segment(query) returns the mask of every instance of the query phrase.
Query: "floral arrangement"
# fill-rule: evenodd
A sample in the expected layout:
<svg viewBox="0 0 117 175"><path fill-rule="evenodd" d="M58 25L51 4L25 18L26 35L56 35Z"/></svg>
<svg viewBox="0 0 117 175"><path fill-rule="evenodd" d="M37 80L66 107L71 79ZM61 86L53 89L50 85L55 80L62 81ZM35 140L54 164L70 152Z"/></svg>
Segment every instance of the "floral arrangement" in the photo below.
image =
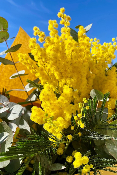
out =
<svg viewBox="0 0 117 175"><path fill-rule="evenodd" d="M117 120L117 91L116 68L114 65L110 68L108 66L115 57L114 53L117 48L117 43L115 42L115 38L112 38L113 43L105 43L101 45L99 40L90 38L86 34L90 29L92 24L85 27L79 25L75 28L80 30L77 32L69 27L70 23L71 17L65 14L65 9L61 8L57 15L61 19L59 24L63 25L60 37L58 34L58 24L56 20L49 20L48 30L50 31L49 37L36 26L33 28L35 37L29 39L29 47L32 51L29 55L22 53L18 53L19 61L22 64L39 80L37 81L27 80L29 88L34 90L29 98L24 103L17 103L9 102L9 91L3 91L0 97L0 116L1 120L0 127L0 141L1 147L0 152L0 164L1 174L15 174L19 175L28 173L34 175L50 175L48 174L58 175L93 174L101 173L102 170L117 173L116 171L109 168L117 164L116 138ZM9 35L7 31L8 29L8 23L2 16L0 19L0 42L7 42ZM12 61L0 58L1 62L6 65L15 65L17 73L13 74L11 78L20 78L26 75L24 71L17 72L16 62L15 64L11 55ZM16 52L22 45L18 44L5 51L5 53L9 53ZM38 107L33 104L37 100L41 100L41 107ZM39 36L38 41L44 44L42 48L37 42L36 36ZM32 103L24 108L21 104L28 104ZM24 86L24 90L27 94L27 90Z"/></svg>

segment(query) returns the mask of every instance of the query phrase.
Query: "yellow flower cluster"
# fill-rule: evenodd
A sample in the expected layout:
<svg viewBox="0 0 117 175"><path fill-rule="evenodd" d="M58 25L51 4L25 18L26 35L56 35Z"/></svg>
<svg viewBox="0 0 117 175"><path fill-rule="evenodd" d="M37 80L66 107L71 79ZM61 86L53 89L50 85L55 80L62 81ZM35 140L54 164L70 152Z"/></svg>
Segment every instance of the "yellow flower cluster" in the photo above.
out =
<svg viewBox="0 0 117 175"><path fill-rule="evenodd" d="M38 34L39 38L38 41L42 43L43 42L45 37L45 33L41 31L40 30L39 28L35 26L33 29L34 31L34 36L37 36Z"/></svg>
<svg viewBox="0 0 117 175"><path fill-rule="evenodd" d="M85 165L82 170L82 174L85 174L89 172L91 167L92 169L93 167L93 165L91 164L89 165Z"/></svg>
<svg viewBox="0 0 117 175"><path fill-rule="evenodd" d="M66 159L67 162L71 163L73 161L73 157L71 156L67 156Z"/></svg>
<svg viewBox="0 0 117 175"><path fill-rule="evenodd" d="M65 26L61 28L61 36L58 35L57 27L58 27L56 20L49 20L49 24L48 29L50 32L50 36L45 37L45 34L41 32L37 27L34 27L34 35L38 35L39 37L43 38L44 43L42 49L36 42L36 38L30 39L29 46L34 57L35 61L31 60L25 55L19 54L19 58L22 63L26 65L28 69L32 72L41 80L41 84L44 85L44 89L41 92L39 97L42 104L43 110L39 109L35 107L32 108L31 120L40 124L44 124L44 128L49 132L56 136L60 140L62 137L61 131L65 128L69 127L71 123L71 118L72 114L76 115L76 109L79 113L78 119L82 118L82 113L81 109L84 96L87 100L90 96L90 92L92 89L96 89L104 93L110 92L111 100L105 104L109 107L109 115L113 114L112 113L112 108L115 104L114 103L117 96L116 75L115 69L114 67L105 74L105 70L109 67L107 65L111 63L111 59L115 58L114 52L117 50L117 46L113 43L113 45L110 43L99 44L99 40L95 39L91 39L86 35L86 31L83 26L79 26L78 37L78 43L73 39L70 33L70 29L69 27L71 18L64 13L66 9L61 8L57 16L61 18L60 24ZM57 87L60 94L61 94L58 99L55 94ZM78 124L81 128L85 127L80 120L78 120ZM73 100L74 105L70 104ZM78 103L82 103L79 106ZM116 40L112 39L113 42Z"/></svg>
<svg viewBox="0 0 117 175"><path fill-rule="evenodd" d="M65 144L64 143L60 143L59 146L58 150L57 148L57 153L58 155L62 155L64 151L65 148Z"/></svg>
<svg viewBox="0 0 117 175"><path fill-rule="evenodd" d="M87 156L83 156L82 158L82 154L80 152L76 152L74 153L73 151L74 158L75 156L75 161L73 162L74 168L78 168L82 165L85 165L82 170L82 174L85 174L91 170L89 169L94 167L93 166L92 164L88 165L89 159Z"/></svg>
<svg viewBox="0 0 117 175"><path fill-rule="evenodd" d="M68 140L71 141L72 139L72 135L67 135Z"/></svg>

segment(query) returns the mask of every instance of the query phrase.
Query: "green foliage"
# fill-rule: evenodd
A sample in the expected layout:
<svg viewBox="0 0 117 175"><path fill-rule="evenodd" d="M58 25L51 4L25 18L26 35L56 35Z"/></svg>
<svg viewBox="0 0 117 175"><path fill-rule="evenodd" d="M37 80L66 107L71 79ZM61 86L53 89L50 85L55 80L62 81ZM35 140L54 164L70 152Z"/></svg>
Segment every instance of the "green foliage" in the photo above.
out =
<svg viewBox="0 0 117 175"><path fill-rule="evenodd" d="M78 42L78 31L77 33L74 29L70 28L70 33L74 40ZM84 28L86 31L86 33L89 31L92 26L92 24L89 25ZM79 29L79 27L82 25L78 25L74 28Z"/></svg>
<svg viewBox="0 0 117 175"><path fill-rule="evenodd" d="M8 31L8 23L6 19L2 17L0 17L0 30L3 31Z"/></svg>
<svg viewBox="0 0 117 175"><path fill-rule="evenodd" d="M28 53L28 54L32 60L36 62L38 61L35 61L34 56L30 53Z"/></svg>
<svg viewBox="0 0 117 175"><path fill-rule="evenodd" d="M11 52L15 52L20 48L22 44L18 44L14 46L7 50L5 53Z"/></svg>
<svg viewBox="0 0 117 175"><path fill-rule="evenodd" d="M82 25L78 25L74 28L79 29L79 27Z"/></svg>
<svg viewBox="0 0 117 175"><path fill-rule="evenodd" d="M5 65L14 65L14 62L11 61L7 59L0 57L0 62L4 64Z"/></svg>
<svg viewBox="0 0 117 175"><path fill-rule="evenodd" d="M2 43L8 39L9 37L9 33L6 31L0 31L0 43Z"/></svg>
<svg viewBox="0 0 117 175"><path fill-rule="evenodd" d="M78 34L74 29L70 28L71 29L70 32L71 35L76 42L78 42Z"/></svg>
<svg viewBox="0 0 117 175"><path fill-rule="evenodd" d="M96 95L97 97L98 100L102 100L104 96L103 93L95 89L92 89L90 93L90 95L93 99Z"/></svg>
<svg viewBox="0 0 117 175"><path fill-rule="evenodd" d="M93 24L90 24L84 28L86 31L86 33L91 29L92 25Z"/></svg>

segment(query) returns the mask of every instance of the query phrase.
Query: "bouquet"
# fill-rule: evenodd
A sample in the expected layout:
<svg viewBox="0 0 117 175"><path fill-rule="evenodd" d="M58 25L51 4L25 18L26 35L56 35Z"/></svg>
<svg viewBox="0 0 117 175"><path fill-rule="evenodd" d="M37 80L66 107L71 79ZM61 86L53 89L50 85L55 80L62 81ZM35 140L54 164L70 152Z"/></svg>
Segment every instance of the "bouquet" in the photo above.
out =
<svg viewBox="0 0 117 175"><path fill-rule="evenodd" d="M31 51L30 55L19 53L18 55L20 63L24 65L36 76L38 81L27 80L29 88L34 89L33 93L31 95L23 104L33 103L26 107L22 107L22 103L18 104L10 102L8 97L9 91L3 92L0 96L0 101L1 105L0 114L1 121L0 126L0 137L1 151L0 155L1 173L21 175L19 174L29 174L50 175L48 174L58 175L89 174L93 172L94 174L101 173L101 170L117 173L109 167L117 164L116 136L117 120L117 99L116 66L108 67L108 66L115 57L114 53L117 48L115 38L112 38L113 43L105 43L101 45L99 40L90 38L86 34L90 29L92 24L85 27L79 25L75 28L80 30L77 32L69 27L70 23L71 17L65 14L65 9L61 8L57 15L61 19L59 24L63 25L60 37L58 34L58 24L56 20L49 20L48 30L50 31L49 37L36 26L33 28L35 37L30 39L29 44ZM1 17L0 22L1 31L0 36L0 42L7 41L9 37L7 21ZM19 44L5 51L5 53L9 52L9 53L17 51L22 46ZM16 66L11 56L12 61L1 58L1 62L4 64L11 64ZM23 71L19 72L11 77L13 78L25 76ZM39 99L41 102L41 107L34 106L33 102ZM44 44L42 48L37 42L36 36L39 36L38 41ZM12 123L9 125L9 120Z"/></svg>

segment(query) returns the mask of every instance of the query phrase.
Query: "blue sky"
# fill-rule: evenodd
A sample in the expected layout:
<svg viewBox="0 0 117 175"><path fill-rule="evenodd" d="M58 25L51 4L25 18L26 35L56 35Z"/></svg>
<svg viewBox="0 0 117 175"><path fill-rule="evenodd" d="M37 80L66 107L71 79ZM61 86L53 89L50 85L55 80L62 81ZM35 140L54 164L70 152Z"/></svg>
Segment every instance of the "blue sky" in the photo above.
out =
<svg viewBox="0 0 117 175"><path fill-rule="evenodd" d="M78 30L74 27L78 25L82 25L85 27L90 24L93 23L92 27L88 33L87 32L87 36L91 38L95 38L99 39L101 44L105 42L111 42L112 38L116 38L117 36L117 0L0 0L0 16L4 17L8 22L9 25L8 30L10 37L15 37L17 34L20 26L25 30L30 37L34 37L33 34L33 27L35 26L39 27L42 32L43 30L47 36L49 34L48 27L48 20L55 20L59 23L60 19L56 16L61 7L64 7L66 11L64 12L72 18L70 27L76 30L77 31ZM7 49L5 43L0 43L0 52L1 52ZM9 40L8 42L9 48L14 40ZM117 58L114 59L113 63L117 62ZM116 56L117 57L117 51L115 51ZM60 28L59 26L59 30L60 32Z"/></svg>

